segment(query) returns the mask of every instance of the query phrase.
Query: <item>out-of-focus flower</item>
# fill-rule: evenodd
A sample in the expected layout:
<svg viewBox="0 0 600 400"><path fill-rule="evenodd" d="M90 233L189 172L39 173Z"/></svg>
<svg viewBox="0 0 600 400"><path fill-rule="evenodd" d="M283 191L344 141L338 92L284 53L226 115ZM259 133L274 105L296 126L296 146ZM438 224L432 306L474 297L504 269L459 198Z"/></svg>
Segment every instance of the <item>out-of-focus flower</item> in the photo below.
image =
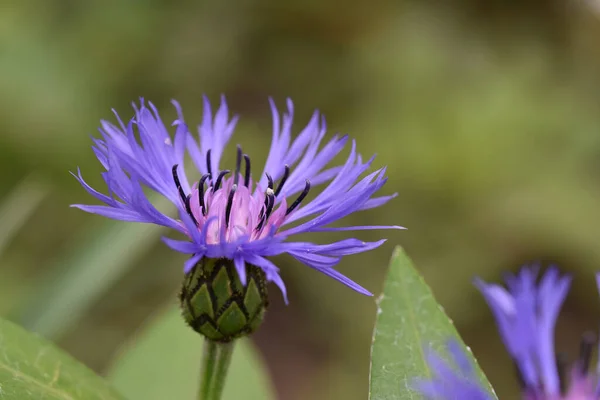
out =
<svg viewBox="0 0 600 400"><path fill-rule="evenodd" d="M600 400L600 384L598 375L599 367L589 370L593 351L596 344L596 335L590 332L584 334L581 341L579 357L569 368L567 360L563 357L556 357L554 350L554 330L558 314L567 294L571 281L570 276L561 276L556 267L550 267L537 283L538 267L525 267L516 275L507 275L505 288L500 285L486 283L480 279L475 279L475 285L481 292L493 312L503 343L516 364L524 400ZM446 400L468 400L491 399L490 395L473 380L474 376L467 359L457 346L450 351L456 363L461 368L457 371L452 369L436 354L429 355L428 363L437 376L430 380L418 379L415 386L427 399ZM595 278L600 291L600 273Z"/></svg>
<svg viewBox="0 0 600 400"><path fill-rule="evenodd" d="M196 330L207 321L218 331L218 319L233 318L227 312L233 312L247 320L243 325L246 333L256 328L249 321L261 316L267 304L265 282L272 281L280 288L286 300L286 290L278 269L267 257L286 253L303 263L339 281L362 294L371 295L368 291L333 268L343 256L370 250L379 246L385 241L367 242L353 238L326 244L290 240L296 233L401 228L381 225L336 227L330 225L353 212L381 206L396 195L373 197L387 180L384 167L364 176L374 158L364 161L356 149L356 143L351 141L349 155L343 165L330 166L331 162L349 142L348 136L335 135L325 142L326 128L324 119L317 111L296 138L292 139L293 104L288 99L286 112L281 117L272 101L273 131L269 154L263 171L253 179L250 157L237 145L236 162L231 169L221 169L220 163L224 150L234 131L238 118L230 118L224 97L214 117L209 102L205 97L203 119L196 138L188 129L178 103L173 102L179 116L173 123L176 132L171 136L152 103L134 105L135 116L125 125L117 115L118 125L103 121L100 131L102 139L94 139L93 150L106 171L102 175L108 188L108 196L87 185L79 170L76 177L86 190L105 205L73 205L82 210L118 220L151 223L171 228L184 234L187 240L163 239L172 249L190 255L184 266L186 277L181 297L185 317ZM144 186L167 198L178 208L178 219L165 215L153 206L143 190ZM190 156L197 170L190 180L183 167L185 154ZM311 188L324 186L310 202L307 197ZM215 337L231 337L230 333L216 332Z"/></svg>
<svg viewBox="0 0 600 400"><path fill-rule="evenodd" d="M503 343L516 365L524 400L600 400L600 389L598 377L598 368L590 369L591 358L596 342L596 335L590 332L584 334L581 341L579 357L569 366L568 361L563 357L556 357L554 346L554 333L556 321L562 305L569 289L571 278L565 275L561 276L558 270L554 267L549 268L538 281L538 267L525 267L516 275L508 275L506 279L506 288L500 285L486 283L480 279L475 279L475 285L481 292L493 312ZM435 380L419 387L425 395L432 399L486 399L490 397L472 397L464 396L464 388L456 384L442 386L442 380ZM443 366L436 358L429 361L433 369L440 375L444 376L444 381L459 382L457 373ZM600 290L600 273L596 278ZM438 392L433 392L430 388L435 388Z"/></svg>
<svg viewBox="0 0 600 400"><path fill-rule="evenodd" d="M427 350L427 362L434 375L430 380L420 378L416 380L414 386L419 391L429 400L492 400L492 398L487 392L479 383L473 367L469 359L466 357L457 341L451 339L447 344L448 353L451 357L453 362L458 369L454 369L451 365L430 349Z"/></svg>
<svg viewBox="0 0 600 400"><path fill-rule="evenodd" d="M504 345L516 364L524 398L528 400L595 400L599 398L596 370L590 371L590 362L596 339L595 334L588 332L582 336L579 358L568 369L567 360L556 356L554 346L554 329L559 312L569 289L571 278L560 274L557 268L553 267L544 273L537 284L538 267L524 267L517 276L509 275L506 279L507 288L493 284L488 284L477 278L475 283L486 299L495 317Z"/></svg>

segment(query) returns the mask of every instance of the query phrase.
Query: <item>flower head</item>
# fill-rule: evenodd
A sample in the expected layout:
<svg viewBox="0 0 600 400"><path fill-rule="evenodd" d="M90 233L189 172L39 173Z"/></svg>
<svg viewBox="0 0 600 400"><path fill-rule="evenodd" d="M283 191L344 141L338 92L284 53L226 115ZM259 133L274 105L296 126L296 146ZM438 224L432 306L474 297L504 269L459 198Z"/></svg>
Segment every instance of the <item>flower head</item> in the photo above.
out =
<svg viewBox="0 0 600 400"><path fill-rule="evenodd" d="M178 103L173 102L179 116L173 123L176 132L171 136L153 104L141 101L139 107L134 104L135 116L125 125L117 115L118 125L103 121L100 129L101 139L94 139L94 153L106 171L102 175L108 188L108 195L100 193L87 184L79 171L76 177L86 190L105 205L73 205L82 210L118 220L151 223L171 228L185 234L186 240L163 238L164 242L174 250L191 255L183 267L187 274L203 259L230 259L242 284L247 285L247 265L257 266L268 280L276 283L286 297L285 286L279 275L279 270L267 257L285 253L363 294L370 295L368 291L333 268L343 256L370 250L379 246L385 241L367 242L352 238L328 244L319 244L290 240L296 233L401 228L397 226L365 226L331 227L332 223L354 212L380 206L396 195L373 197L386 181L385 167L363 176L371 165L373 157L365 162L356 150L356 143L351 141L349 154L344 165L330 166L331 161L349 142L348 136L336 135L325 141L326 127L324 119L317 111L296 138L292 139L293 104L287 101L287 112L280 116L272 101L273 129L271 146L265 167L260 175L252 175L256 167L238 145L236 151L236 162L231 169L221 169L220 160L236 126L237 117L230 118L224 97L214 117L209 102L205 97L203 120L198 130L199 140L188 130ZM178 218L173 218L157 210L144 193L143 185L165 197L178 208ZM190 156L197 170L190 177L183 167L186 154ZM306 197L318 185L324 187L310 202Z"/></svg>
<svg viewBox="0 0 600 400"><path fill-rule="evenodd" d="M477 278L475 283L484 296L495 317L504 345L516 364L525 400L596 400L600 398L597 386L596 372L589 372L592 352L595 345L595 334L585 333L582 338L579 357L570 369L570 374L567 374L567 364L565 358L556 356L554 348L554 331L557 318L569 288L571 279L569 276L561 276L558 270L553 267L546 271L537 283L538 267L525 267L516 275L509 275L506 279L507 288L494 284L488 284Z"/></svg>

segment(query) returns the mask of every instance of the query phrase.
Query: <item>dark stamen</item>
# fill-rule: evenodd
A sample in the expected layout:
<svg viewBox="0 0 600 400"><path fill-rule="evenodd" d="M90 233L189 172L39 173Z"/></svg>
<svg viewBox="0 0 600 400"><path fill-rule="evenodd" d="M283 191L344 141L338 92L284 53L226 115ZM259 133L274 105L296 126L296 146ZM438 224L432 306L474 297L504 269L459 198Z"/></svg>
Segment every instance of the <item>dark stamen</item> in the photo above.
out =
<svg viewBox="0 0 600 400"><path fill-rule="evenodd" d="M212 170L211 172L212 167L211 162L211 150L209 149L206 154L207 174L212 175Z"/></svg>
<svg viewBox="0 0 600 400"><path fill-rule="evenodd" d="M244 184L247 188L248 187L250 183L251 169L250 157L248 155L244 154L243 156L245 161L245 171Z"/></svg>
<svg viewBox="0 0 600 400"><path fill-rule="evenodd" d="M284 174L279 183L277 188L274 193L276 197L279 196L280 193L283 187L283 186L288 178L290 173L290 169L288 165L285 165L285 167Z"/></svg>
<svg viewBox="0 0 600 400"><path fill-rule="evenodd" d="M270 194L273 194L273 180L269 173L265 173L266 176L268 180L268 186L267 190L265 194L264 204L264 208L261 209L259 216L261 220L264 215L264 209L267 208Z"/></svg>
<svg viewBox="0 0 600 400"><path fill-rule="evenodd" d="M177 169L179 164L175 164L172 168L172 172L174 181L178 190L180 196L185 206L186 211L193 221L195 225L197 225L197 221L193 214L191 209L190 202L191 194L186 196L179 179Z"/></svg>
<svg viewBox="0 0 600 400"><path fill-rule="evenodd" d="M236 191L237 190L237 186L238 185L234 184L231 189L228 198L228 203L227 201L225 220L227 228L229 225L230 216L233 203L233 199Z"/></svg>
<svg viewBox="0 0 600 400"><path fill-rule="evenodd" d="M566 391L567 382L566 375L568 363L568 356L564 353L558 353L556 357L556 362L559 384L560 393L564 395Z"/></svg>
<svg viewBox="0 0 600 400"><path fill-rule="evenodd" d="M262 207L259 213L259 220L262 220L264 216L264 211L267 205L267 199L265 199L265 202L264 207ZM259 229L258 227L257 229ZM260 223L259 224L260 226Z"/></svg>
<svg viewBox="0 0 600 400"><path fill-rule="evenodd" d="M191 207L190 198L191 200L191 194L190 194L186 197L185 204L186 210L188 214L189 215L196 226L198 225L197 221L195 217L192 212Z"/></svg>
<svg viewBox="0 0 600 400"><path fill-rule="evenodd" d="M217 177L217 179L214 187L213 192L216 192L219 188L221 184L223 177L231 172L230 170L222 170Z"/></svg>
<svg viewBox="0 0 600 400"><path fill-rule="evenodd" d="M273 210L275 203L275 195L271 193L272 194L267 194L269 200L266 209L265 216L265 220L267 220L270 216Z"/></svg>
<svg viewBox="0 0 600 400"><path fill-rule="evenodd" d="M238 145L237 144L237 149L236 166L234 178L234 185L237 185L239 180L239 176L241 169L242 154L242 150L240 146Z"/></svg>
<svg viewBox="0 0 600 400"><path fill-rule="evenodd" d="M265 210L269 208L269 205L270 197L273 196L273 180L269 173L265 173L266 176L268 180L268 187L266 193L265 192L264 207L260 209L259 217L260 221L257 227L257 231L261 229L263 224L268 216L268 214L265 219Z"/></svg>
<svg viewBox="0 0 600 400"><path fill-rule="evenodd" d="M260 220L256 228L257 231L260 231L269 217L274 207L275 203L275 198L274 194L271 190L267 190L265 201L265 206L261 210L259 216Z"/></svg>
<svg viewBox="0 0 600 400"><path fill-rule="evenodd" d="M264 204L260 211L259 216L260 219L262 219L264 215L265 211L266 207L267 209L269 199L268 190L265 194Z"/></svg>
<svg viewBox="0 0 600 400"><path fill-rule="evenodd" d="M592 354L592 352L596 342L596 335L591 331L583 334L580 345L579 363L580 371L582 375L586 375L588 373Z"/></svg>
<svg viewBox="0 0 600 400"><path fill-rule="evenodd" d="M256 231L260 231L262 228L264 224L265 220L264 215L260 218L260 220L256 228Z"/></svg>
<svg viewBox="0 0 600 400"><path fill-rule="evenodd" d="M260 211L259 218L262 218L264 214L264 209L268 206L269 196L269 195L273 193L273 180L271 176L267 173L265 173L266 176L268 180L268 186L267 190L265 194L264 204L264 208Z"/></svg>
<svg viewBox="0 0 600 400"><path fill-rule="evenodd" d="M204 201L204 185L206 180L211 178L211 174L205 174L200 180L198 184L199 198L199 203L203 215L206 215L206 209Z"/></svg>
<svg viewBox="0 0 600 400"><path fill-rule="evenodd" d="M173 179L178 190L181 198L184 203L186 202L186 197L185 193L182 188L178 175L177 168L178 170L178 164L176 164L172 167L172 171Z"/></svg>
<svg viewBox="0 0 600 400"><path fill-rule="evenodd" d="M298 206L302 201L308 194L310 190L311 184L310 186L310 182L307 178L306 182L305 187L303 191L299 196L286 211L286 216L290 214L294 209L298 207Z"/></svg>

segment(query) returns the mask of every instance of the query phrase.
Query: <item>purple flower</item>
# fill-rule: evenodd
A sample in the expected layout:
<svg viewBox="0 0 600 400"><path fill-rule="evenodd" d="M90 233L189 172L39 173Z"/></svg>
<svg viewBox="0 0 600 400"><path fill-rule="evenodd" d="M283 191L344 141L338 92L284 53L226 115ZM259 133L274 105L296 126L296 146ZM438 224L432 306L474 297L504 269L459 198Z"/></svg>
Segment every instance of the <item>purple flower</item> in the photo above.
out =
<svg viewBox="0 0 600 400"><path fill-rule="evenodd" d="M101 139L94 139L93 151L106 171L102 175L108 189L108 195L98 192L85 182L79 170L76 178L88 192L106 205L73 205L82 210L118 220L151 223L168 227L183 233L187 240L163 239L173 250L192 255L184 264L184 273L188 272L203 258L226 258L233 261L242 283L246 282L245 262L260 267L265 273L267 280L276 283L286 298L286 291L278 269L267 257L287 253L303 263L339 281L362 294L372 294L334 269L343 256L370 250L379 246L385 241L367 242L352 238L328 244L319 244L289 240L295 233L402 228L397 226L364 226L330 227L332 223L354 212L383 205L396 195L373 197L386 181L385 167L363 176L371 165L373 157L365 162L356 150L356 143L351 141L350 152L344 165L328 166L347 144L348 136L335 136L325 141L326 127L324 118L316 111L305 128L292 140L293 103L287 100L287 112L281 117L272 101L273 132L270 150L263 172L253 181L250 158L238 145L236 163L231 170L220 168L220 160L236 126L237 116L230 118L224 97L214 117L209 102L205 97L203 120L198 129L199 142L188 129L178 103L173 101L179 117L173 123L176 132L172 136L163 123L155 107L141 100L139 108L134 104L135 116L125 125L116 114L118 126L102 120ZM159 212L149 201L143 186L161 194L178 208L179 220ZM191 158L197 170L189 179L183 166L186 153ZM324 187L310 202L306 198L310 189L320 185Z"/></svg>
<svg viewBox="0 0 600 400"><path fill-rule="evenodd" d="M479 279L475 279L475 285L482 293L494 314L504 345L516 364L524 400L600 400L600 388L598 376L598 368L590 371L591 356L596 343L596 336L591 333L584 334L581 341L579 358L569 368L565 359L554 354L554 330L557 317L570 285L570 277L560 275L556 268L550 268L537 283L538 267L524 267L517 276L509 275L506 279L507 288L494 284L488 284ZM417 380L417 388L426 398L445 400L456 399L467 400L492 399L489 395L470 380L463 380L458 373L450 369L436 354L429 356L428 363L437 375L433 380ZM473 374L465 369L468 365L459 349L455 348L451 353L462 372L473 378ZM600 291L600 273L595 278Z"/></svg>
<svg viewBox="0 0 600 400"><path fill-rule="evenodd" d="M458 370L454 369L443 359L430 348L427 352L427 361L430 368L434 373L435 376L430 380L424 379L418 379L414 382L414 386L427 400L490 400L494 399L488 393L480 384L471 363L462 351L458 342L454 340L450 340L447 344L447 348L453 362L458 368Z"/></svg>
<svg viewBox="0 0 600 400"><path fill-rule="evenodd" d="M484 296L495 317L504 345L516 364L523 391L523 398L527 400L598 400L600 396L596 371L590 371L591 357L596 340L595 335L589 332L582 336L579 358L574 362L567 375L567 364L564 358L556 356L554 348L554 331L556 320L569 288L571 279L569 276L561 276L556 268L552 267L542 275L538 283L538 267L524 267L517 276L509 275L506 279L507 288L494 284L488 284L479 279L474 282Z"/></svg>

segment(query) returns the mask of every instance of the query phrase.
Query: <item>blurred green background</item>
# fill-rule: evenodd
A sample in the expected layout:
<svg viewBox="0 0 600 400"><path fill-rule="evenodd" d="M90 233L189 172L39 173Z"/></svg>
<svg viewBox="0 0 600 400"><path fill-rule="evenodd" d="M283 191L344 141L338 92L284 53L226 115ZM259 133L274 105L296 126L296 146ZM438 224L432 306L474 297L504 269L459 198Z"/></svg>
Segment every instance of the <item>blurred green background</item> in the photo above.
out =
<svg viewBox="0 0 600 400"><path fill-rule="evenodd" d="M185 256L172 252L159 242L163 229L110 221L67 207L92 200L69 174L79 166L90 183L101 188L100 167L89 146L101 119L111 119L113 107L125 118L131 117L130 102L142 96L156 103L167 122L175 116L169 100L178 99L191 126L201 121L201 94L205 93L215 102L226 93L231 109L242 116L235 138L256 161L265 157L272 132L267 97L273 96L282 109L288 96L296 103L296 133L317 107L327 116L329 129L354 135L364 156L377 153L376 166L388 165L390 179L383 192L400 195L385 207L356 214L346 220L350 224L400 224L409 230L356 234L368 241L388 236L389 242L378 251L346 258L338 268L374 292L379 292L393 245L401 244L414 260L482 364L501 398L514 398L517 388L510 361L502 348L489 310L470 283L474 274L492 280L528 261L555 262L577 277L561 316L557 333L558 349L575 355L582 331L597 328L598 298L592 277L600 264L600 8L595 1L491 1L457 0L443 4L431 1L301 1L245 0L188 2L150 1L9 1L0 6L0 314L41 333L100 373L105 373L121 347L157 309L175 302ZM276 259L289 289L290 306L285 307L275 287L266 323L253 338L266 362L280 399L366 399L370 342L375 313L375 302L285 257ZM335 235L308 236L313 241L330 240Z"/></svg>

